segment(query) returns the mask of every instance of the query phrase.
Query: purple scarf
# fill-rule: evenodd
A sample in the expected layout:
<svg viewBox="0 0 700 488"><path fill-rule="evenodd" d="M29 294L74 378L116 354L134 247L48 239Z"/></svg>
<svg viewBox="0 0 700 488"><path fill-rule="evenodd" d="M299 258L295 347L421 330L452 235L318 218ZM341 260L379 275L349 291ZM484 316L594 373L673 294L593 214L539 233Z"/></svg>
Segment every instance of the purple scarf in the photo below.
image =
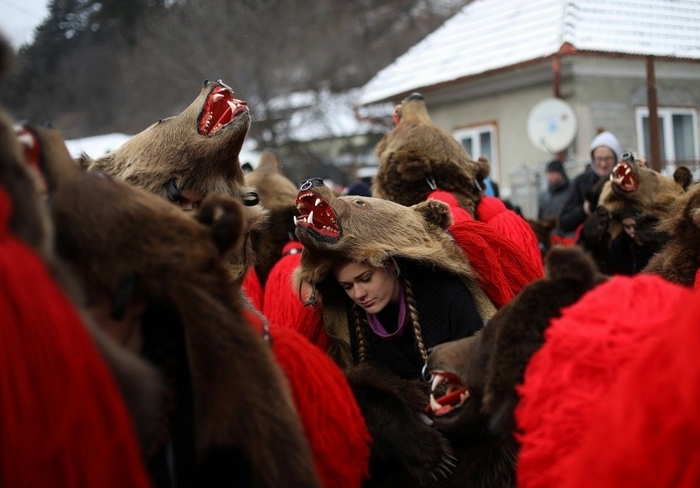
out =
<svg viewBox="0 0 700 488"><path fill-rule="evenodd" d="M368 313L366 313L368 324L374 333L384 339L397 339L402 336L406 326L406 305L403 285L400 283L399 302L399 307L398 326L395 332L389 333L382 325L376 315Z"/></svg>

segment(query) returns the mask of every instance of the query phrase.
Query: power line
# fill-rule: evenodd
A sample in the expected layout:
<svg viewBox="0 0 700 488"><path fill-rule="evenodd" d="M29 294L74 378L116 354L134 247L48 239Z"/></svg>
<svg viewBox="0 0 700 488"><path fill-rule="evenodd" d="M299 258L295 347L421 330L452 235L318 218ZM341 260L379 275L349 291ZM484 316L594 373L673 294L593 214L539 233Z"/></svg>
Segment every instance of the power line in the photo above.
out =
<svg viewBox="0 0 700 488"><path fill-rule="evenodd" d="M10 7L20 12L35 18L39 20L43 20L43 17L35 12L15 4L6 0L0 0L0 4L1 3Z"/></svg>

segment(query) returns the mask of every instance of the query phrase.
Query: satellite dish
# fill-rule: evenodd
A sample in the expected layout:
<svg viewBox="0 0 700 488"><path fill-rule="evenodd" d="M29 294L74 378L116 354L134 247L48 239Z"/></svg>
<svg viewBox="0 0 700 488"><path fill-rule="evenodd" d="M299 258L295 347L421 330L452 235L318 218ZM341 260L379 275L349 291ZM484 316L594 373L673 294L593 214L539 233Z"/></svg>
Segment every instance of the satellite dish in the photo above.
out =
<svg viewBox="0 0 700 488"><path fill-rule="evenodd" d="M572 107L566 102L557 98L547 98L536 104L529 113L527 124L528 136L535 147L544 151L554 153L564 150L572 143L577 131L577 119Z"/></svg>

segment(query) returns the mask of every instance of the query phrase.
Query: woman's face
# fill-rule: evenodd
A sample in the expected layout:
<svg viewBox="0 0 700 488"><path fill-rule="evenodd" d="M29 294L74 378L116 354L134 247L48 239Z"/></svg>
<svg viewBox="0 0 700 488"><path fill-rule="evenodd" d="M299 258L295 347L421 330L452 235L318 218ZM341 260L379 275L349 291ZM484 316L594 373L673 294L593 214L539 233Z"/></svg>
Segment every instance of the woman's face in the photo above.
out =
<svg viewBox="0 0 700 488"><path fill-rule="evenodd" d="M635 217L630 217L622 219L622 225L624 230L628 235L629 237L633 239L636 244L641 245L643 244L641 240L635 235L637 223Z"/></svg>
<svg viewBox="0 0 700 488"><path fill-rule="evenodd" d="M351 299L370 314L378 314L388 303L397 303L400 290L399 281L390 277L390 273L395 274L393 266L388 270L384 268L375 268L365 264L350 262L341 265L334 269L335 277Z"/></svg>
<svg viewBox="0 0 700 488"><path fill-rule="evenodd" d="M613 150L604 146L596 148L593 152L593 161L599 175L606 176L611 172L616 163L616 156Z"/></svg>

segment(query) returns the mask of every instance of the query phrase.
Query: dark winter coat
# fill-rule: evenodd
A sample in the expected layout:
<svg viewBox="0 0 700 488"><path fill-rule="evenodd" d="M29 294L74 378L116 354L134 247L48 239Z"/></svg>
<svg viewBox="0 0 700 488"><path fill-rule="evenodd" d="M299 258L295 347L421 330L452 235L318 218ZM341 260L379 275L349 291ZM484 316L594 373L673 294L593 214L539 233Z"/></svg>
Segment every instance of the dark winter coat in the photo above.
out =
<svg viewBox="0 0 700 488"><path fill-rule="evenodd" d="M400 263L401 270L408 278L412 288L418 314L421 332L426 348L431 348L438 344L470 336L482 328L483 322L478 313L470 291L459 277L411 263ZM424 362L417 346L414 332L409 320L407 328L399 338L391 340L380 337L369 330L365 335L368 345L368 355L371 359L383 364L396 374L405 379L419 379ZM351 301L348 297L347 304L352 353L356 361L358 360L358 347ZM397 323L398 307L385 308L391 317L384 324L384 310L378 315L384 325Z"/></svg>
<svg viewBox="0 0 700 488"><path fill-rule="evenodd" d="M583 208L586 197L586 192L592 190L601 177L595 172L590 164L586 168L584 172L579 175L572 181L570 190L559 214L559 226L563 231L568 233L576 231L577 227L585 221L587 216ZM591 211L596 210L591 207Z"/></svg>
<svg viewBox="0 0 700 488"><path fill-rule="evenodd" d="M552 185L550 184L546 190L540 194L538 202L538 218L540 220L558 216L568 196L567 192L571 186L571 182L566 177L562 182Z"/></svg>

